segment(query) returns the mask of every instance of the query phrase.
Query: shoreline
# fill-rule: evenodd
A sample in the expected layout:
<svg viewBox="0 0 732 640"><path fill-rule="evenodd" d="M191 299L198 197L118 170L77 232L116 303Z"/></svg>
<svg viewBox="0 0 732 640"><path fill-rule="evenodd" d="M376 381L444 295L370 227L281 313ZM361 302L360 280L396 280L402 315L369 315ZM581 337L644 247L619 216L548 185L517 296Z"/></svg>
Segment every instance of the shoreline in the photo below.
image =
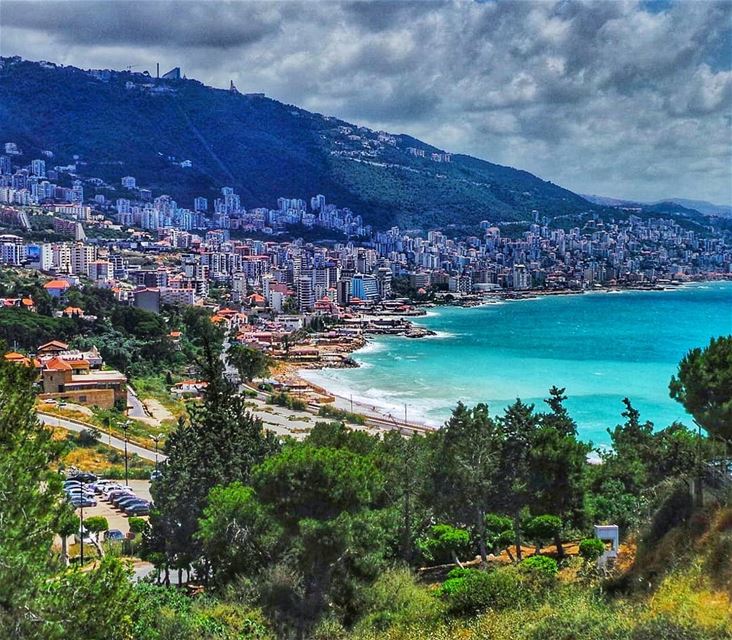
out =
<svg viewBox="0 0 732 640"><path fill-rule="evenodd" d="M383 429L405 428L409 430L430 431L438 429L442 426L422 420L408 419L406 425L403 416L395 415L397 409L389 405L379 405L378 401L365 401L359 397L359 389L346 395L342 390L336 392L320 379L314 381L308 378L307 371L317 372L329 369L350 368L358 368L363 366L352 358L352 354L377 343L374 339L388 334L375 332L362 335L348 346L340 345L338 352L346 355L349 365L336 367L332 361L295 362L283 361L279 363L283 370L271 376L281 383L307 389L309 393L319 398L315 403L333 406L343 410L360 414L371 420L376 421L376 426ZM430 309L449 307L459 307L468 309L508 302L535 300L548 297L573 296L598 293L613 294L640 292L657 292L672 291L684 288L718 282L732 282L732 278L718 278L675 283L664 286L644 287L605 287L579 291L569 290L556 291L532 290L521 292L494 292L483 294L480 301L476 301L472 304L462 304L455 302L444 304L415 304L418 308L426 310L426 313L410 317L398 316L408 323L419 328L419 318L426 316ZM430 330L417 338L401 333L401 337L412 339L433 338L439 339L440 335Z"/></svg>

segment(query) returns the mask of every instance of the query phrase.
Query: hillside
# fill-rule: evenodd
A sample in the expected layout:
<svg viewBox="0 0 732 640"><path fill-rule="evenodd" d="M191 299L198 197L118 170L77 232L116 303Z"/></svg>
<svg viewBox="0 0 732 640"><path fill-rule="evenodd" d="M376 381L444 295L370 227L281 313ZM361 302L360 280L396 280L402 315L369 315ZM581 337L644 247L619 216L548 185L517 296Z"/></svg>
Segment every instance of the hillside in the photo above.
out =
<svg viewBox="0 0 732 640"><path fill-rule="evenodd" d="M548 217L584 212L594 207L580 196L526 172L457 154L446 163L444 151L408 136L384 134L284 104L255 93L247 95L208 87L194 80L155 80L144 74L127 72L96 72L8 58L0 59L0 130L5 141L16 141L28 161L45 149L54 152L54 164L66 164L79 155L81 174L100 177L116 186L123 175L136 175L139 185L172 195L184 206L191 206L194 195L213 196L222 185L234 186L246 207L274 206L279 196L304 198L323 192L329 201L361 213L367 221L382 229L396 223L408 228L451 226L469 227L484 219L494 221L529 220L533 209ZM190 159L192 168L182 168L179 163Z"/></svg>

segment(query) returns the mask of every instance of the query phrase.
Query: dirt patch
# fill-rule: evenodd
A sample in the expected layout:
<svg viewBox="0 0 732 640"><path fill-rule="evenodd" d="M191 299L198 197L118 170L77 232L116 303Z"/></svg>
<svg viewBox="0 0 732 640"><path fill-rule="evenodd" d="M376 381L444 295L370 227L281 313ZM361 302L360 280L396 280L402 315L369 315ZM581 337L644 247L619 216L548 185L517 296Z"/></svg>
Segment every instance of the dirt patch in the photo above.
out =
<svg viewBox="0 0 732 640"><path fill-rule="evenodd" d="M153 419L160 423L164 421L171 421L175 420L175 416L163 405L158 400L150 398L145 398L143 402L148 411L151 415Z"/></svg>

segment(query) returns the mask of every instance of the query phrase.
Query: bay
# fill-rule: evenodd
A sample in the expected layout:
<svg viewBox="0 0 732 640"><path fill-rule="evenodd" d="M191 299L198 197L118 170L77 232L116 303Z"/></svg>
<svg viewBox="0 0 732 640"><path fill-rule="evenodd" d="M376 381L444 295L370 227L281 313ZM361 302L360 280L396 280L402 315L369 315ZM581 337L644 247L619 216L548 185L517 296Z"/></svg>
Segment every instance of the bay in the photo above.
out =
<svg viewBox="0 0 732 640"><path fill-rule="evenodd" d="M331 369L305 372L305 377L337 394L404 417L405 405L409 419L440 426L459 400L469 405L486 401L494 414L519 397L540 407L552 384L566 388L568 408L578 424L581 437L598 445L610 441L606 430L621 422L622 400L627 395L644 418L653 421L659 429L677 420L692 425L682 406L669 398L668 383L682 357L690 348L707 344L710 337L732 334L732 282L710 282L664 291L601 292L567 296L548 296L516 301L503 301L474 308L436 307L416 322L438 333L434 338L379 337L353 355L361 367L354 369Z"/></svg>

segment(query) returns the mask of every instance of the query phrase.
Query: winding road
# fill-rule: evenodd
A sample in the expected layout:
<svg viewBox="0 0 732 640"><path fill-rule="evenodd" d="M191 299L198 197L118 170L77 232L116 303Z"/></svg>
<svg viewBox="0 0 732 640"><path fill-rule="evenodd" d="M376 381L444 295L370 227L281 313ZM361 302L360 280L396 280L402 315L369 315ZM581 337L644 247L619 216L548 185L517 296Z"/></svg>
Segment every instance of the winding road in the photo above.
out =
<svg viewBox="0 0 732 640"><path fill-rule="evenodd" d="M101 435L97 438L100 443L105 444L123 452L125 448L124 440L110 434L103 432L93 425L74 420L38 412L37 415L39 420L43 423L50 426L62 428L70 431L77 432L90 429L97 429ZM135 444L127 442L127 450L129 454L136 454L142 458L154 462L156 458L155 451L147 449ZM157 453L158 459L161 462L168 458L163 453Z"/></svg>

